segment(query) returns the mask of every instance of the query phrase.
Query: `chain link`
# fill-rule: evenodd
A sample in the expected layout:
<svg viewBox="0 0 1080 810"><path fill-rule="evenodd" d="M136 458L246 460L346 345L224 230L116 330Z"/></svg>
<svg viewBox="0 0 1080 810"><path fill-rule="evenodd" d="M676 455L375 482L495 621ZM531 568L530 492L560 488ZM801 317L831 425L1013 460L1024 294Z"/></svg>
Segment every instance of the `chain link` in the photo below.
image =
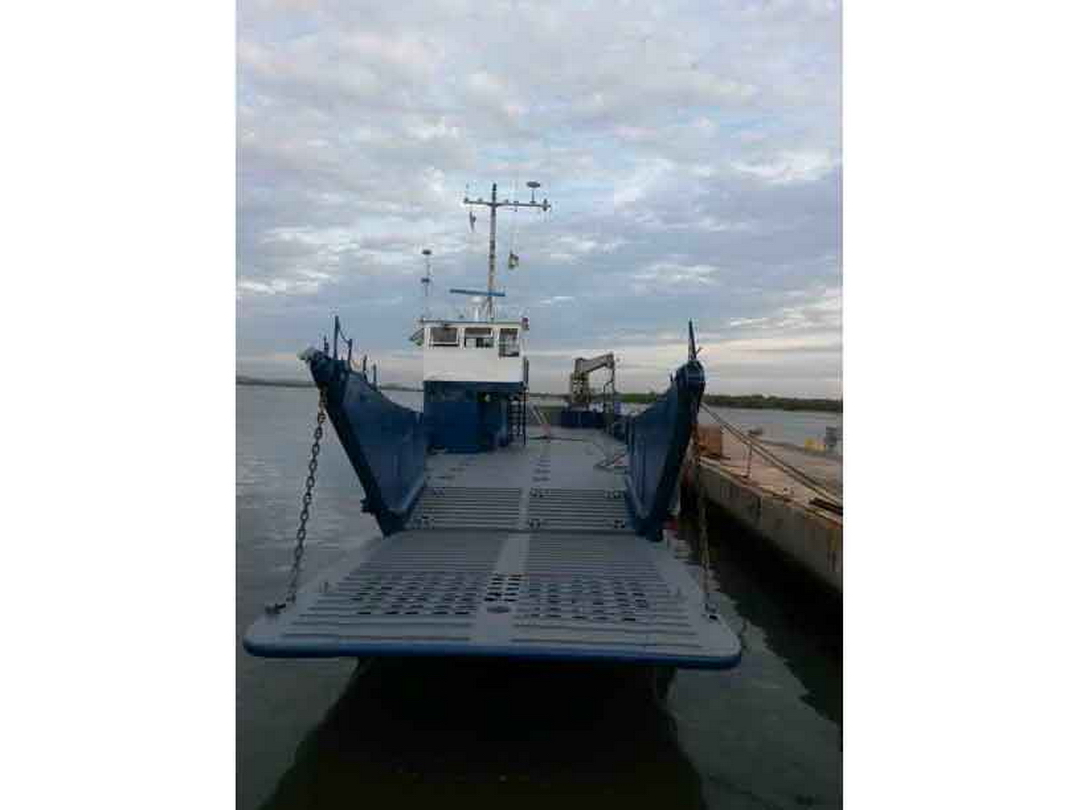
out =
<svg viewBox="0 0 1080 810"><path fill-rule="evenodd" d="M311 454L302 502L299 526L296 533L296 543L293 553L293 561L286 599L289 604L295 602L301 572L307 531L306 526L313 497L321 442L323 435L323 427L326 417L326 390L320 387L319 402Z"/></svg>
<svg viewBox="0 0 1080 810"><path fill-rule="evenodd" d="M695 409L692 425L691 442L692 464L694 468L697 509L698 513L697 528L703 592L706 612L712 613L714 609L712 594L711 564L707 515L707 497L704 483L699 424L700 411Z"/></svg>

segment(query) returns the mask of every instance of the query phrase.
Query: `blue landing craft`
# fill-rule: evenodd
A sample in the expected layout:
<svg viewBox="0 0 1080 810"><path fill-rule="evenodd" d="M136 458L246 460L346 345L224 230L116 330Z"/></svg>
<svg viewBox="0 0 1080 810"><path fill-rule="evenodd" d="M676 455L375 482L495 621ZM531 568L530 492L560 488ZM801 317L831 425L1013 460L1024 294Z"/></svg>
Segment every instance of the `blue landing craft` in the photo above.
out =
<svg viewBox="0 0 1080 810"><path fill-rule="evenodd" d="M464 200L491 208L491 243L487 293L480 293L471 317L422 317L411 339L423 353L423 413L398 405L382 394L372 373L339 353L337 320L333 344L301 355L325 399L328 416L363 488L365 509L375 516L383 536L312 579L291 598L268 609L245 634L243 645L253 655L284 658L399 656L488 656L519 659L590 660L692 668L730 669L740 661L740 641L708 603L691 569L674 555L662 538L705 383L691 333L689 359L673 373L668 391L645 412L620 418L616 406L586 419L580 412L551 425L528 400L527 318L496 315L494 280L495 211L501 206L548 208L548 202L498 201L494 185L491 200Z"/></svg>

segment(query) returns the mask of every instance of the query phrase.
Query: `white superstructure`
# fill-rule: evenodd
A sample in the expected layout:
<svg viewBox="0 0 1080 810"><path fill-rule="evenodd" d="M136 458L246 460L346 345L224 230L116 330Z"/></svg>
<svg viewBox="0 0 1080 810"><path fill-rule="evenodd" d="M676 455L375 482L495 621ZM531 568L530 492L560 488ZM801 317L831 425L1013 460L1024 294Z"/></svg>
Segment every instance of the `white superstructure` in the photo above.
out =
<svg viewBox="0 0 1080 810"><path fill-rule="evenodd" d="M524 334L528 328L528 320L523 318L516 320L456 320L420 319L420 327L411 338L423 350L423 382L512 383L527 383L527 363L524 351Z"/></svg>

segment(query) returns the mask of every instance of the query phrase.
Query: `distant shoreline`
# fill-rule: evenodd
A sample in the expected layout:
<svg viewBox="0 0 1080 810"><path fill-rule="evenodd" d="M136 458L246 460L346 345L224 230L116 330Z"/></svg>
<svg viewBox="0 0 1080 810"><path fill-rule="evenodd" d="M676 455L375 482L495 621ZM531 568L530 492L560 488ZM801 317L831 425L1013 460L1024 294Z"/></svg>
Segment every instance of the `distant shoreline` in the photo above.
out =
<svg viewBox="0 0 1080 810"><path fill-rule="evenodd" d="M730 395L706 394L705 401L709 406L758 410L802 411L843 414L843 401L823 398L780 397L760 395ZM309 389L314 387L314 382L297 379L270 379L236 376L236 385ZM619 393L620 399L628 404L649 404L659 397L655 392L643 393ZM421 393L423 389L395 384L387 384L379 387L383 390ZM535 392L530 396L540 398L565 399L565 395L542 392Z"/></svg>
<svg viewBox="0 0 1080 810"><path fill-rule="evenodd" d="M781 397L761 394L741 395L705 394L704 401L708 406L754 410L771 410L831 413L843 415L843 400L821 398ZM660 394L653 392L646 393L618 392L622 402L630 404L650 404L659 398ZM566 394L534 393L530 392L530 396L552 398L566 400Z"/></svg>
<svg viewBox="0 0 1080 810"><path fill-rule="evenodd" d="M236 376L236 385L243 386L256 386L275 387L298 388L314 388L314 383L310 381L300 380L276 380L255 378Z"/></svg>
<svg viewBox="0 0 1080 810"><path fill-rule="evenodd" d="M314 382L300 379L268 379L243 376L237 375L236 380L236 386L254 386L288 388L310 389L315 387ZM382 390L422 393L421 389L391 383L378 386Z"/></svg>
<svg viewBox="0 0 1080 810"><path fill-rule="evenodd" d="M703 399L709 406L755 410L801 411L843 414L843 401L834 399L767 396L758 394L748 395L734 395L706 394ZM627 402L648 403L656 399L657 394L621 394L622 399Z"/></svg>

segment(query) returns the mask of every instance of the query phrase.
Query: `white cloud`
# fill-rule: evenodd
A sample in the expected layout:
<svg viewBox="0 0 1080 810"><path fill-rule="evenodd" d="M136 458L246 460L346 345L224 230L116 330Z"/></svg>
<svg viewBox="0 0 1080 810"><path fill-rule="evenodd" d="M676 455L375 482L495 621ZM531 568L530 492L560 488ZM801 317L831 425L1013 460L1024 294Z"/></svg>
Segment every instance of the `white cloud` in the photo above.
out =
<svg viewBox="0 0 1080 810"><path fill-rule="evenodd" d="M556 295L538 300L538 306L548 306L557 305L563 303L571 302L575 300L573 296Z"/></svg>
<svg viewBox="0 0 1080 810"><path fill-rule="evenodd" d="M740 161L733 161L731 165L737 171L754 176L770 183L781 184L802 183L811 182L819 179L839 166L839 159L824 151L808 151L792 152L784 151L769 159L754 162Z"/></svg>
<svg viewBox="0 0 1080 810"><path fill-rule="evenodd" d="M717 266L705 264L684 264L673 261L660 261L634 272L631 277L631 288L637 293L643 295L681 295L688 291L718 284L720 271Z"/></svg>
<svg viewBox="0 0 1080 810"><path fill-rule="evenodd" d="M627 206L642 201L674 167L674 162L666 158L649 158L638 165L629 177L619 181L612 198L614 204L617 208Z"/></svg>
<svg viewBox="0 0 1080 810"><path fill-rule="evenodd" d="M299 281L287 279L272 279L268 282L242 278L237 281L237 288L240 293L252 293L265 295L292 294L303 294L308 295L317 291L319 287L319 280Z"/></svg>
<svg viewBox="0 0 1080 810"><path fill-rule="evenodd" d="M530 341L538 355L538 384L562 387L567 353L634 347L626 373L632 386L662 385L668 364L686 355L680 328L692 316L719 341L840 335L839 259L839 8L831 2L636 4L582 6L568 0L481 6L456 0L384 5L244 0L238 8L238 359L291 354L326 330L315 323L340 311L372 353L384 353L387 373L413 368L400 342L420 308L421 246L434 249L435 304L448 287L481 284L486 272L486 219L471 233L461 199L468 182L472 196L499 182L500 197L536 178L555 207L548 215L500 215L499 267L504 268L511 233L523 266L499 278L510 294L509 305L543 308ZM825 342L815 348L793 343L734 345L743 362L724 371L795 394L837 389L840 355Z"/></svg>

